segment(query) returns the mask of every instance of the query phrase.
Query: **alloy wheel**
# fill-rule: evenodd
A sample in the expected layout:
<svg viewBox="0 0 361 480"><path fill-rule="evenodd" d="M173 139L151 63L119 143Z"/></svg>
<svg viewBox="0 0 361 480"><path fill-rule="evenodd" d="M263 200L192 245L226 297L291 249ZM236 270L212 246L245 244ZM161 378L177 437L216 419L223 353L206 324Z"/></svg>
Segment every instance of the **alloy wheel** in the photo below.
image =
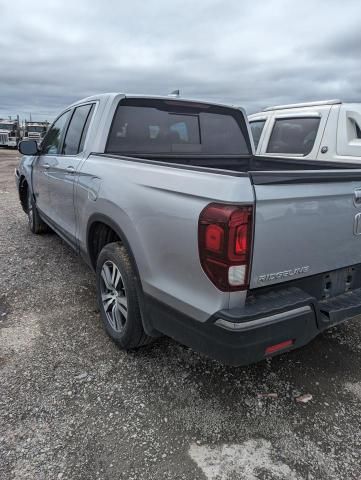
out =
<svg viewBox="0 0 361 480"><path fill-rule="evenodd" d="M128 310L126 290L122 276L118 268L113 261L107 260L103 265L101 271L101 283L100 281L101 298L105 314L108 322L112 329L118 332L122 331L124 328L127 320Z"/></svg>

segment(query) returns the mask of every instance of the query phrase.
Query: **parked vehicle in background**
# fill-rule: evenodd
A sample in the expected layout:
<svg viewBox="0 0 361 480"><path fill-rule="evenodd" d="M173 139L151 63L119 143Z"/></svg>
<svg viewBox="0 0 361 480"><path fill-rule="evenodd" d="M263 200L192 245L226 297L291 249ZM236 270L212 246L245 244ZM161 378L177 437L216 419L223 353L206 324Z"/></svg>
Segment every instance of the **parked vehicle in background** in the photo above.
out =
<svg viewBox="0 0 361 480"><path fill-rule="evenodd" d="M131 96L120 94L104 94L84 99L65 109L51 126L40 147L32 140L20 142L19 150L25 155L16 171L16 179L21 205L27 214L31 231L39 234L50 227L74 248L96 272L97 298L104 326L110 337L124 349L135 348L147 343L154 337L165 334L216 359L235 365L248 364L306 344L321 331L361 312L361 168L334 162L332 170L321 170L323 162L290 158L272 159L254 156L248 123L243 110L223 105L163 97Z"/></svg>
<svg viewBox="0 0 361 480"><path fill-rule="evenodd" d="M346 162L361 163L361 103L343 103L339 100L324 101L267 107L264 111L248 116L257 155L272 157L278 157L316 159L328 162Z"/></svg>
<svg viewBox="0 0 361 480"><path fill-rule="evenodd" d="M20 128L18 119L14 120L8 120L2 119L4 120L0 120L0 147L8 147L17 148L18 144L21 139Z"/></svg>
<svg viewBox="0 0 361 480"><path fill-rule="evenodd" d="M26 140L36 140L39 146L47 131L49 124L49 122L31 122L25 121L23 139Z"/></svg>

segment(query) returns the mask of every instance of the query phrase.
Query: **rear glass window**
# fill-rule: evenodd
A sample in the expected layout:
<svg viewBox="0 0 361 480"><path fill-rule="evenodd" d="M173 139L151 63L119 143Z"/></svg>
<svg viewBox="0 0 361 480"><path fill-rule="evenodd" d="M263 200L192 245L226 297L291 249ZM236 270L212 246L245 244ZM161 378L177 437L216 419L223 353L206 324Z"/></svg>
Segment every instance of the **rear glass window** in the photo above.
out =
<svg viewBox="0 0 361 480"><path fill-rule="evenodd" d="M258 121L254 121L250 122L250 125L253 138L255 147L257 149L262 132L265 124L266 120L256 120Z"/></svg>
<svg viewBox="0 0 361 480"><path fill-rule="evenodd" d="M199 154L234 155L249 154L249 149L242 131L241 127L231 109L203 106L197 107L198 104L182 104L182 102L151 101L147 100L139 101L132 99L126 101L121 101L115 114L109 136L106 151L110 153L169 154Z"/></svg>
<svg viewBox="0 0 361 480"><path fill-rule="evenodd" d="M320 118L305 118L288 118L276 119L268 145L267 149L267 153L284 154L300 154L304 156L309 154L313 147L317 133L320 121Z"/></svg>

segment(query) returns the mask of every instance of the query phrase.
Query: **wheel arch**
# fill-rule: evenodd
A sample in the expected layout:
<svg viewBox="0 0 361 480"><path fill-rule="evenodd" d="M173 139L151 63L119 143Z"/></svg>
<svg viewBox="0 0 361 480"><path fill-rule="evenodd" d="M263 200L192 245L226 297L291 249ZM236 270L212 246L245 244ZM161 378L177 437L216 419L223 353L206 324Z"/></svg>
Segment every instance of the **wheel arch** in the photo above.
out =
<svg viewBox="0 0 361 480"><path fill-rule="evenodd" d="M134 254L127 238L123 231L115 221L103 214L97 213L92 215L89 219L87 224L86 235L86 243L87 255L89 258L91 267L95 270L96 266L97 257L101 251L94 252L94 245L92 245L93 235L97 233L97 227L102 225L106 227L112 231L118 238L117 240L121 242L126 248L128 252L131 259L132 265L136 270L137 275L139 276L139 273ZM108 243L110 243L110 241L106 241L101 245L101 249ZM112 238L111 241L114 241Z"/></svg>
<svg viewBox="0 0 361 480"><path fill-rule="evenodd" d="M140 275L135 256L127 237L121 227L111 218L101 213L96 213L91 215L88 221L86 231L86 256L89 264L94 271L96 270L96 264L97 258L102 248L109 243L116 241L120 241L126 249L136 276L141 313L144 329L149 336L159 336L160 334L153 328L150 316L147 313L147 309ZM93 236L97 234L97 230L98 226L104 226L111 230L116 235L109 237L110 241L106 241L97 247L97 251L94 251L94 247Z"/></svg>

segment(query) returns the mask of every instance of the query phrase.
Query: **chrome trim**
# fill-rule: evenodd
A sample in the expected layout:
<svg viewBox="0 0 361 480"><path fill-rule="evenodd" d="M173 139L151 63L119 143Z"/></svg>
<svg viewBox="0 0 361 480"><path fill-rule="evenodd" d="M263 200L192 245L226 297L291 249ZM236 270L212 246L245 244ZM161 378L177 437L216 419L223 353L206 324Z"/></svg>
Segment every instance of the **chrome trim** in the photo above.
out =
<svg viewBox="0 0 361 480"><path fill-rule="evenodd" d="M265 317L250 321L238 323L231 322L224 319L220 319L216 320L215 324L225 329L233 331L251 330L259 327L272 324L282 320L292 318L299 315L304 313L308 313L312 310L311 306L304 306L298 308Z"/></svg>

